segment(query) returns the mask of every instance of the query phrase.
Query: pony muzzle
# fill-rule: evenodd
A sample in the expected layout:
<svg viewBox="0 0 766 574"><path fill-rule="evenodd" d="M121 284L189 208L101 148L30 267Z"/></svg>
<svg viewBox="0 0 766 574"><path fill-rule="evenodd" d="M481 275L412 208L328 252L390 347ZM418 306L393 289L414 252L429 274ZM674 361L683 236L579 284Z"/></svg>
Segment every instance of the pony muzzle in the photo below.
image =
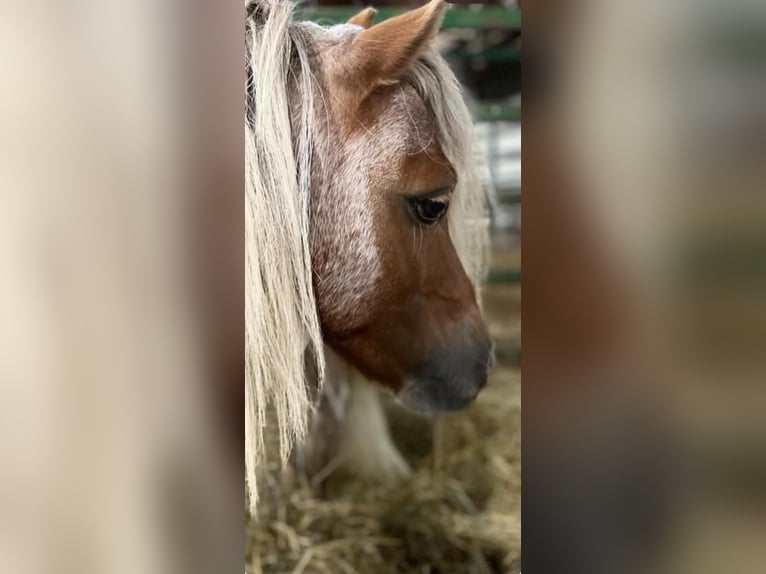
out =
<svg viewBox="0 0 766 574"><path fill-rule="evenodd" d="M396 395L399 403L410 410L426 414L434 414L458 411L470 405L487 383L488 374L494 362L493 344L488 340L480 339L457 345L447 346L434 353L416 372L406 378L403 386Z"/></svg>

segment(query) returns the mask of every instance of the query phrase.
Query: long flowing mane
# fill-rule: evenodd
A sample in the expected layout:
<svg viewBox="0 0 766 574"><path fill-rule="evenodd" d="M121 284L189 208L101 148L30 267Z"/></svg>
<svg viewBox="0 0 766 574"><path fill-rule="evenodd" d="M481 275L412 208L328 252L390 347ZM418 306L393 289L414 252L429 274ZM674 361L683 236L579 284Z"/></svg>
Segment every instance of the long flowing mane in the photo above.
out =
<svg viewBox="0 0 766 574"><path fill-rule="evenodd" d="M311 404L305 378L304 356L310 347L321 379L323 372L322 339L312 284L309 238L309 183L311 156L313 98L305 34L291 22L291 5L281 1L256 1L247 5L246 33L248 82L246 89L245 154L246 170L245 210L246 269L245 326L246 378L245 448L247 480L253 505L256 498L256 467L263 451L263 432L266 421L266 406L272 403L276 414L282 458L286 458L293 443L304 436ZM303 69L297 87L301 103L298 133L294 136L288 101L289 76L294 60Z"/></svg>
<svg viewBox="0 0 766 574"><path fill-rule="evenodd" d="M309 58L315 25L292 22L292 4L285 0L249 0L246 4L246 97L245 138L246 182L245 200L246 234L246 272L245 327L246 331L245 430L246 476L253 508L256 501L256 468L263 455L267 408L270 404L276 416L282 459L286 460L294 443L304 438L312 406L306 376L307 357L314 362L320 385L324 375L322 336L313 289L309 237L309 202L312 150L316 125L314 99L320 89L311 72ZM478 287L486 267L488 224L485 193L479 175L479 161L471 119L462 97L459 83L439 54L432 50L421 57L403 79L412 83L431 106L440 131L442 148L459 175L450 216L450 234L469 277ZM301 105L289 107L296 100Z"/></svg>

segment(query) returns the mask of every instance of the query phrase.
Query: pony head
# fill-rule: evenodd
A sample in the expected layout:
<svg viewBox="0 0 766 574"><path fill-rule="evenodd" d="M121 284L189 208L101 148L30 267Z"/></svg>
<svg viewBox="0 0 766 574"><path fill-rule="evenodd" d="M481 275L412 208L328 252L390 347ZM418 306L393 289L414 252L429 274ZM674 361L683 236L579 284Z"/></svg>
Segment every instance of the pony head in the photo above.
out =
<svg viewBox="0 0 766 574"><path fill-rule="evenodd" d="M346 24L326 28L310 23L292 23L290 3L271 0L256 0L248 6L248 102L246 128L247 198L247 301L248 407L263 424L263 402L272 399L283 424L283 445L303 433L308 399L304 389L304 354L308 348L322 378L322 347L327 345L367 377L390 389L405 406L422 413L458 410L471 402L486 383L492 347L474 290L485 268L487 237L486 195L481 182L472 123L457 80L432 45L447 5L439 0L372 26L373 10L366 9Z"/></svg>
<svg viewBox="0 0 766 574"><path fill-rule="evenodd" d="M465 209L469 202L483 201L469 116L453 75L430 44L438 29L446 6L442 0L435 0L424 6L371 27L371 10L364 11L346 25L314 32L316 49L311 64L321 104L315 105L316 129L310 200L311 251L317 307L326 344L368 377L392 389L403 404L417 411L438 412L460 409L470 403L485 384L492 348L477 302L474 286L460 258L455 240L473 234L475 243L481 244L482 213ZM466 261L477 257L474 246L459 245Z"/></svg>

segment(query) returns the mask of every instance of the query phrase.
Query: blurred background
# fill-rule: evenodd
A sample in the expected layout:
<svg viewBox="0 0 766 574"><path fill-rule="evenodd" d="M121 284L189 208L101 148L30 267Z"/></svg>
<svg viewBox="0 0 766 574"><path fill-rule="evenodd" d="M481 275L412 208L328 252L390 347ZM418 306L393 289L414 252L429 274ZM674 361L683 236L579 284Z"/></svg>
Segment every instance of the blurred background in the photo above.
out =
<svg viewBox="0 0 766 574"><path fill-rule="evenodd" d="M764 388L766 338L763 241L766 228L766 130L766 6L763 2L714 0L618 2L607 0L560 2L541 0L525 5L525 55L536 71L525 85L524 322L524 571L583 573L671 572L675 573L762 572L766 563L759 533L766 532Z"/></svg>
<svg viewBox="0 0 766 574"><path fill-rule="evenodd" d="M458 77L473 117L481 152L490 210L492 251L489 274L483 292L484 313L496 346L497 364L484 391L467 411L437 419L413 415L386 398L386 409L393 438L414 471L414 476L394 485L370 484L334 472L309 485L305 478L282 466L274 455L260 483L258 516L247 518L246 564L250 573L319 572L371 574L404 573L516 573L520 571L521 497L521 408L520 375L521 324L521 11L515 2L494 2L467 7L451 6L435 44ZM297 3L296 17L324 24L344 23L367 4L334 0ZM374 23L422 4L416 1L386 0L370 4L378 10Z"/></svg>

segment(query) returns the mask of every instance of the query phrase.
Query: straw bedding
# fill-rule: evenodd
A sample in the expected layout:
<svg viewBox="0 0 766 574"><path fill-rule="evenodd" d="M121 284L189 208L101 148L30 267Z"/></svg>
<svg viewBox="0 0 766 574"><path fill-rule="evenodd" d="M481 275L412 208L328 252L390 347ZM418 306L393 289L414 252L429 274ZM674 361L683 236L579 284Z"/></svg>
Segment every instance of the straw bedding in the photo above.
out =
<svg viewBox="0 0 766 574"><path fill-rule="evenodd" d="M500 363L476 403L464 412L434 422L391 408L393 435L415 469L413 479L392 487L377 486L339 479L331 482L320 496L290 469L281 469L275 464L264 465L257 518L246 517L247 566L249 573L398 574L454 574L519 573L520 567L520 375L518 367L509 364L512 353L501 352L518 333L518 320L514 320L519 294L516 287L492 286L485 295L485 309L493 335L500 346Z"/></svg>

